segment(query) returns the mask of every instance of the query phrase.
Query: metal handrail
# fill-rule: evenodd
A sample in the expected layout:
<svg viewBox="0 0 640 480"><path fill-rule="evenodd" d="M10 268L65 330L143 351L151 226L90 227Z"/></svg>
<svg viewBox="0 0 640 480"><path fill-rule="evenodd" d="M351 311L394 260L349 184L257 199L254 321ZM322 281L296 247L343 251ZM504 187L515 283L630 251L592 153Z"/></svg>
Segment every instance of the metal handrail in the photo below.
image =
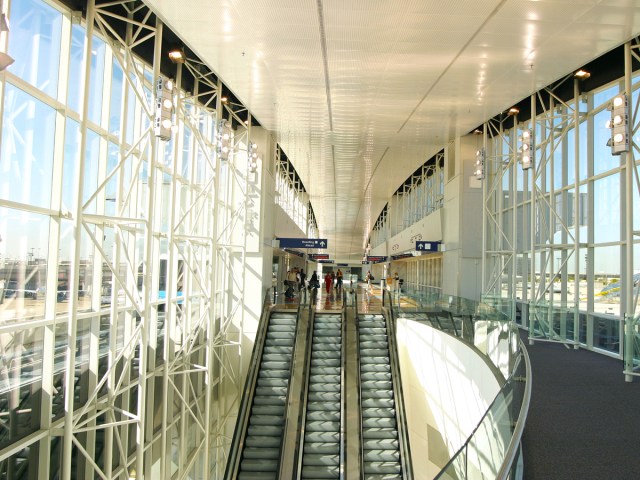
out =
<svg viewBox="0 0 640 480"><path fill-rule="evenodd" d="M280 454L276 471L281 473L283 456L282 453L282 448L285 441L285 435L287 431L289 422L289 417L288 412L292 391L291 387L294 374L294 360L296 357L296 350L298 342L296 340L301 323L300 321L302 305L301 298L302 300L302 295L298 295L298 305L296 313L296 327L294 335L294 340L290 362L290 373L289 375L287 392L285 400L285 411L283 429L283 433L280 442L279 450Z"/></svg>
<svg viewBox="0 0 640 480"><path fill-rule="evenodd" d="M519 414L511 440L505 454L505 457L496 476L496 480L507 480L514 460L518 450L522 434L524 430L530 399L531 390L530 373L531 369L530 360L526 348L522 348L515 365L514 370L503 386L493 399L489 407L465 442L456 452L434 480L439 479L453 463L461 452L465 451L481 425L503 393L504 388L512 382L519 380L515 378L516 371L520 363L522 358L524 358L526 371L530 374L526 376L525 391L523 397L523 401L521 405L520 412L524 412L524 416ZM522 340L518 340L522 347L524 347Z"/></svg>
<svg viewBox="0 0 640 480"><path fill-rule="evenodd" d="M306 423L307 406L309 391L309 384L310 376L309 374L312 351L313 333L316 311L310 308L306 344L306 350L303 365L303 375L301 388L300 401L301 406L297 420L299 427L298 436L299 440L296 444L297 452L295 452L296 465L293 467L296 474L296 478L301 478L303 452Z"/></svg>
<svg viewBox="0 0 640 480"><path fill-rule="evenodd" d="M249 368L242 393L238 415L230 448L224 478L227 480L231 480L237 477L237 470L239 466L240 454L242 450L240 445L244 444L244 439L249 418L249 414L255 388L256 381L259 369L259 365L262 355L267 328L271 310L270 295L270 289L268 289L264 298L262 314L260 320Z"/></svg>
<svg viewBox="0 0 640 480"><path fill-rule="evenodd" d="M522 436L524 429L530 403L530 399L532 386L531 367L528 353L521 339L517 339L519 345L517 357L513 363L508 376L504 381L500 389L490 404L487 410L465 442L435 478L441 478L462 452L464 452L469 446L479 428L490 413L493 407L500 398L504 395L505 389L509 388L515 381L521 381L521 377L517 373L522 361L524 361L525 373L524 377L525 381L525 385L523 396L518 415L511 437L498 473L495 479L502 480L506 480L509 476L514 462L518 453ZM456 327L455 329L456 337L467 343ZM395 316L394 307L393 302L389 302L391 307L390 310L393 318ZM397 312L401 311L399 303Z"/></svg>
<svg viewBox="0 0 640 480"><path fill-rule="evenodd" d="M343 300L343 307L341 315L342 319L341 330L341 376L340 380L341 400L340 440L340 479L343 480L346 474L345 463L346 417L346 402L347 398L346 391L346 370L347 366L346 343L346 327L347 323L346 304L346 293L344 287L342 292Z"/></svg>
<svg viewBox="0 0 640 480"><path fill-rule="evenodd" d="M404 395L401 378L401 373L397 353L397 348L395 332L395 320L392 309L384 310L388 334L387 340L388 342L390 366L392 371L392 380L396 413L396 417L399 425L398 434L402 473L402 478L408 480L413 479L413 474L410 444L408 436L408 426L406 414L404 406Z"/></svg>
<svg viewBox="0 0 640 480"><path fill-rule="evenodd" d="M525 389L519 415L509 445L505 454L505 458L499 471L497 476L497 480L506 480L512 467L514 461L518 452L527 417L530 404L532 385L532 372L530 360L527 349L520 338L520 349L525 362L526 378Z"/></svg>

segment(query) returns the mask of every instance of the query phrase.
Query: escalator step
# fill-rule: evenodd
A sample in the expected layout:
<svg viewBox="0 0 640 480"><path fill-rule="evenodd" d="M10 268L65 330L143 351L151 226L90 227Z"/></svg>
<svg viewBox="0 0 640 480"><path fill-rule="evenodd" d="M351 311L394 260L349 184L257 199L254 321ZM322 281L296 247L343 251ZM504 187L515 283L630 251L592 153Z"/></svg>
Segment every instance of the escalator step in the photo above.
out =
<svg viewBox="0 0 640 480"><path fill-rule="evenodd" d="M316 374L311 377L311 380L315 383L340 383L340 375L338 374Z"/></svg>
<svg viewBox="0 0 640 480"><path fill-rule="evenodd" d="M272 460L276 460L279 458L280 450L278 445L278 448L247 447L243 448L243 459L255 459Z"/></svg>
<svg viewBox="0 0 640 480"><path fill-rule="evenodd" d="M266 345L263 349L263 355L266 354L278 354L287 355L290 359L292 352L292 347L290 346L280 346L270 345Z"/></svg>
<svg viewBox="0 0 640 480"><path fill-rule="evenodd" d="M386 335L387 333L386 328L382 327L362 327L358 329L361 339L363 334L366 335Z"/></svg>
<svg viewBox="0 0 640 480"><path fill-rule="evenodd" d="M250 447L275 448L280 448L281 438L277 436L246 436L245 446Z"/></svg>
<svg viewBox="0 0 640 480"><path fill-rule="evenodd" d="M367 356L368 357L387 357L388 359L389 353L389 349L387 348L361 348L360 351L360 356L363 357Z"/></svg>
<svg viewBox="0 0 640 480"><path fill-rule="evenodd" d="M371 428L362 428L362 437L365 439L398 439L398 433L397 429L393 428L369 427Z"/></svg>
<svg viewBox="0 0 640 480"><path fill-rule="evenodd" d="M340 410L335 411L307 411L307 421L326 422L340 422Z"/></svg>
<svg viewBox="0 0 640 480"><path fill-rule="evenodd" d="M291 341L293 340L295 336L295 332L294 331L284 332L279 332L275 331L273 332L269 331L268 333L267 331L267 340L276 339L285 339Z"/></svg>
<svg viewBox="0 0 640 480"><path fill-rule="evenodd" d="M292 339L270 338L266 338L265 341L265 345L270 346L282 346L291 348L292 344L293 344Z"/></svg>
<svg viewBox="0 0 640 480"><path fill-rule="evenodd" d="M368 428L396 428L396 422L395 418L362 418L362 426Z"/></svg>
<svg viewBox="0 0 640 480"><path fill-rule="evenodd" d="M296 326L293 324L287 323L289 324L270 324L268 328L267 335L268 335L272 332L291 332L295 331Z"/></svg>
<svg viewBox="0 0 640 480"><path fill-rule="evenodd" d="M291 354L268 353L264 352L263 353L261 360L263 362L281 362L290 363L291 358Z"/></svg>
<svg viewBox="0 0 640 480"><path fill-rule="evenodd" d="M375 390L386 390L390 391L393 387L391 381L361 381L361 389L366 390L364 389Z"/></svg>
<svg viewBox="0 0 640 480"><path fill-rule="evenodd" d="M252 414L249 419L249 424L253 426L280 426L283 424L284 416L264 415L257 415L252 412Z"/></svg>
<svg viewBox="0 0 640 480"><path fill-rule="evenodd" d="M309 368L309 375L312 379L316 375L333 375L340 376L340 367L327 367L318 366Z"/></svg>
<svg viewBox="0 0 640 480"><path fill-rule="evenodd" d="M311 402L313 403L308 403L307 408L307 412L318 411L340 411L341 406L340 402Z"/></svg>
<svg viewBox="0 0 640 480"><path fill-rule="evenodd" d="M364 450L399 450L399 441L395 438L387 438L383 439L375 438L371 438L369 439L364 439L362 444Z"/></svg>
<svg viewBox="0 0 640 480"><path fill-rule="evenodd" d="M286 396L288 388L286 387L264 387L258 386L255 391L257 395L263 395L282 396Z"/></svg>
<svg viewBox="0 0 640 480"><path fill-rule="evenodd" d="M386 340L382 341L378 340L379 341L368 341L360 342L360 348L363 349L383 349L388 348L388 343Z"/></svg>
<svg viewBox="0 0 640 480"><path fill-rule="evenodd" d="M327 366L339 367L340 365L340 359L336 359L327 358L323 359L312 359L311 361L311 365L314 366L318 366L322 367Z"/></svg>
<svg viewBox="0 0 640 480"><path fill-rule="evenodd" d="M362 400L361 405L362 408L394 408L395 404L393 398L369 398L365 400Z"/></svg>
<svg viewBox="0 0 640 480"><path fill-rule="evenodd" d="M399 463L400 459L399 450L364 450L363 461L366 462L395 462Z"/></svg>
<svg viewBox="0 0 640 480"><path fill-rule="evenodd" d="M364 465L364 474L401 474L401 467L399 463L395 462L365 462Z"/></svg>
<svg viewBox="0 0 640 480"><path fill-rule="evenodd" d="M326 384L318 383L319 384L314 383L309 386L309 392L341 392L341 387L339 383L335 383L331 384L325 383Z"/></svg>
<svg viewBox="0 0 640 480"><path fill-rule="evenodd" d="M301 478L304 480L311 479L338 479L340 474L339 467L333 467L325 466L327 467L315 466L309 466L307 467L303 467L301 474Z"/></svg>
<svg viewBox="0 0 640 480"><path fill-rule="evenodd" d="M243 459L241 462L240 469L241 471L262 472L276 472L278 465L278 460L249 459Z"/></svg>
<svg viewBox="0 0 640 480"><path fill-rule="evenodd" d="M361 364L361 369L360 367L361 372L389 372L390 368L389 364L371 364L365 365Z"/></svg>
<svg viewBox="0 0 640 480"><path fill-rule="evenodd" d="M316 351L314 350L311 357L313 362L313 360L331 359L331 360L335 359L340 358L340 354L339 352L329 351Z"/></svg>
<svg viewBox="0 0 640 480"><path fill-rule="evenodd" d="M371 381L369 380L378 381L391 381L391 372L365 372L361 374L361 381Z"/></svg>
<svg viewBox="0 0 640 480"><path fill-rule="evenodd" d="M304 439L305 443L311 442L312 443L331 443L338 444L340 439L340 435L337 431L333 432L322 432L324 431L312 432L306 431L304 435Z"/></svg>
<svg viewBox="0 0 640 480"><path fill-rule="evenodd" d="M340 428L340 421L307 421L305 425L305 430L310 433L319 432L338 432Z"/></svg>
<svg viewBox="0 0 640 480"><path fill-rule="evenodd" d="M334 345L330 343L322 343L324 344L314 345L313 350L313 356L326 357L328 356L333 357L333 355L340 355L340 345Z"/></svg>
<svg viewBox="0 0 640 480"><path fill-rule="evenodd" d="M284 378L288 379L290 375L290 374L289 370L266 370L260 369L259 374L258 373L259 378Z"/></svg>
<svg viewBox="0 0 640 480"><path fill-rule="evenodd" d="M398 474L365 474L363 478L365 480L402 480L402 475Z"/></svg>
<svg viewBox="0 0 640 480"><path fill-rule="evenodd" d="M286 396L268 395L257 395L257 393L254 397L253 404L256 405L279 405L284 406L286 402Z"/></svg>
<svg viewBox="0 0 640 480"><path fill-rule="evenodd" d="M393 393L388 390L369 390L371 389L364 390L364 388L361 392L361 399L370 399L372 398L377 399L393 399Z"/></svg>
<svg viewBox="0 0 640 480"><path fill-rule="evenodd" d="M260 425L249 425L247 431L247 435L256 437L267 436L280 437L282 433L283 429L282 425L278 426Z"/></svg>
<svg viewBox="0 0 640 480"><path fill-rule="evenodd" d="M316 454L309 454L305 453L303 456L303 465L306 466L308 465L313 466L339 466L340 459L338 455Z"/></svg>
<svg viewBox="0 0 640 480"><path fill-rule="evenodd" d="M260 415L262 416L267 415L284 417L284 405L253 405L251 409L251 415Z"/></svg>
<svg viewBox="0 0 640 480"><path fill-rule="evenodd" d="M387 341L387 337L386 333L364 333L360 332L359 336L360 342L379 341L388 343Z"/></svg>
<svg viewBox="0 0 640 480"><path fill-rule="evenodd" d="M362 408L362 418L395 418L395 409L389 408Z"/></svg>
<svg viewBox="0 0 640 480"><path fill-rule="evenodd" d="M361 357L361 364L366 365L374 364L378 364L389 365L389 358L387 357Z"/></svg>
<svg viewBox="0 0 640 480"><path fill-rule="evenodd" d="M238 475L238 480L277 480L277 472L263 472L257 471L259 472L240 471Z"/></svg>
<svg viewBox="0 0 640 480"><path fill-rule="evenodd" d="M257 381L257 386L262 387L286 387L288 384L288 378L277 378L259 377Z"/></svg>
<svg viewBox="0 0 640 480"><path fill-rule="evenodd" d="M328 442L324 443L316 442L309 442L304 444L304 453L328 454L332 454L337 455L340 453L340 446L338 443Z"/></svg>
<svg viewBox="0 0 640 480"><path fill-rule="evenodd" d="M319 402L340 402L341 398L339 393L331 392L313 392L309 394L308 401L314 402L318 401Z"/></svg>

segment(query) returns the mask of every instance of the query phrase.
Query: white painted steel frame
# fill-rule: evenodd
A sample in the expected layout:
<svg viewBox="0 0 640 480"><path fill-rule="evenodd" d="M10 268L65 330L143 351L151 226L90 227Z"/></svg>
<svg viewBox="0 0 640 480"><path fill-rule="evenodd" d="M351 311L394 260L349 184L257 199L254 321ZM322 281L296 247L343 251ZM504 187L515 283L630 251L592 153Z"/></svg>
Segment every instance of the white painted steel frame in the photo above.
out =
<svg viewBox="0 0 640 480"><path fill-rule="evenodd" d="M593 261L594 252L593 181L603 175L594 175L593 132L595 114L607 106L593 107L593 94L581 94L579 81L570 75L558 83L573 81L573 99L567 103L556 96L554 90L559 84L543 90L549 99L549 108L537 113L539 91L531 96L532 120L520 125L515 118L515 128L505 131L500 120L489 120L484 127L484 143L487 153L483 186L483 292L485 299L501 303L515 319L515 303L521 303L532 338L536 329L544 335L538 339L551 340L594 348L593 307L594 282ZM634 141L630 152L622 155L619 168L615 169L621 180L621 249L621 314L624 318L624 347L618 358L625 358L625 380L631 381L631 375L639 375L640 341L640 323L638 315L638 288L633 279L634 250L639 244L639 232L633 229L633 195L640 195L639 159L640 146ZM535 141L534 162L531 176L524 170L521 197L516 187L518 162L518 133L531 127ZM587 337L586 345L580 338L579 294L580 290L580 257L585 253L588 260L587 277L588 288ZM640 41L636 39L625 46L625 76L619 81L620 91L629 92L629 96L639 88L638 80L631 72L631 58L639 59ZM634 139L640 129L639 100L630 104L631 139ZM588 238L581 238L582 202L589 202ZM588 174L586 180L580 177L580 150L585 144L588 157ZM556 187L554 168L546 169L547 165L559 161L565 162L560 186ZM573 134L574 157L568 158L568 132ZM571 304L567 303L567 290L571 282L576 293ZM528 214L522 221L522 229L516 228L517 211L526 214L529 207ZM520 274L522 278L522 296L518 298L514 287ZM587 122L587 138L580 139L580 124ZM554 238L554 228L560 228L560 241ZM568 169L573 169L573 183L568 182ZM587 198L583 198L580 189L588 186ZM561 318L554 326L553 316L560 312ZM554 280L559 280L560 292L553 288ZM573 209L572 219L569 213L569 200ZM586 104L586 111L581 111L580 104ZM558 209L557 201L562 201L562 210ZM513 221L505 223L505 214ZM506 192L510 198L505 202Z"/></svg>
<svg viewBox="0 0 640 480"><path fill-rule="evenodd" d="M43 328L42 395L39 410L40 428L0 451L0 466L5 465L11 477L12 457L30 449L30 478L48 479L53 473L50 467L53 443L61 441L62 478L208 478L224 472L225 452L242 381L241 349L248 195L247 157L250 129L244 122L249 112L220 103L221 83L196 59L176 66L177 99L176 116L178 131L168 144L153 137L153 85L159 74L163 25L141 1L88 1L87 10L82 109L79 115L65 108L72 13L63 9L63 37L58 100L54 100L7 71L2 78L1 93L7 80L56 110L56 159L64 158L64 133L67 117L81 122L81 159L75 179L76 211L61 213L62 161L55 161L51 210L1 199L0 206L50 216L49 264L44 319L24 325L2 325L5 333L37 325ZM94 33L108 40L102 104L108 105L111 88L111 60L116 59L124 74L119 138L109 133L107 108L103 110L99 126L88 121L88 104L91 69L86 53L91 52ZM74 223L71 292L79 291L82 242L89 240L92 253L91 311L80 311L77 295L71 295L68 313L55 313L61 220ZM66 372L76 372L80 323L89 326L87 378L76 382L72 373L64 384L66 416L54 421L52 411L56 326L66 322ZM83 193L85 156L89 127L100 135L99 176L96 190ZM217 119L234 118L238 127L234 151L224 166L216 152ZM151 71L133 56L133 48L143 42L154 42L154 65ZM102 320L108 320L109 341L105 371L101 371L100 337ZM188 69L197 81L193 95L180 90L182 69ZM111 141L118 146L119 162L108 172L107 147ZM159 299L160 261L166 262L166 300ZM99 291L107 280L112 286L108 306L103 305ZM115 198L107 197L106 184L117 182ZM128 144L129 120L135 121L136 136ZM127 25L124 39L117 34L114 21ZM105 233L113 234L112 252L105 249ZM200 104L200 95L215 99L215 106ZM116 215L106 213L107 202L115 202ZM186 145L185 129L190 129L190 145ZM253 194L252 202L262 201Z"/></svg>

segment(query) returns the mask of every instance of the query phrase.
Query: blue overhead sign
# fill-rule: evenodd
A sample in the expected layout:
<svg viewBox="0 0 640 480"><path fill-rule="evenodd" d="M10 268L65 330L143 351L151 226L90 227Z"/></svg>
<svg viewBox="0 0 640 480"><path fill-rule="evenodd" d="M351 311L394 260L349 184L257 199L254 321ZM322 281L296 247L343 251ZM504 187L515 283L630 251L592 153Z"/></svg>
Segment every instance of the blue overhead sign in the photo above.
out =
<svg viewBox="0 0 640 480"><path fill-rule="evenodd" d="M284 249L285 248L327 248L328 244L327 239L319 239L297 238L279 238L279 247Z"/></svg>
<svg viewBox="0 0 640 480"><path fill-rule="evenodd" d="M387 261L387 256L367 256L367 261L373 263L381 263Z"/></svg>
<svg viewBox="0 0 640 480"><path fill-rule="evenodd" d="M418 252L438 252L439 250L439 245L442 243L439 241L416 241L416 247L415 247Z"/></svg>

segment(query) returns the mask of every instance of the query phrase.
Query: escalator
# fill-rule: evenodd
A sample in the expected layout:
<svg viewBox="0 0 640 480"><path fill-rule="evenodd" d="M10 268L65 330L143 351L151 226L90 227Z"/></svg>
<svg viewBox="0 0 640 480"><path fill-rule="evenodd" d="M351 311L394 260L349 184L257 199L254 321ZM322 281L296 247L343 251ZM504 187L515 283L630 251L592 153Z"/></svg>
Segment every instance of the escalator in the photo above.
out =
<svg viewBox="0 0 640 480"><path fill-rule="evenodd" d="M303 427L304 434L301 455L299 479L339 479L343 460L343 441L344 423L343 397L344 383L343 368L344 350L342 341L344 326L342 314L334 313L330 314L316 314L313 320L306 400L306 410Z"/></svg>
<svg viewBox="0 0 640 480"><path fill-rule="evenodd" d="M382 315L365 314L359 316L357 329L360 372L361 424L362 460L362 478L366 480L388 480L405 478L405 468L401 460L401 446L396 411L396 405L386 321Z"/></svg>
<svg viewBox="0 0 640 480"><path fill-rule="evenodd" d="M292 359L295 340L297 312L273 312L270 317L266 333L253 397L239 465L237 478L241 480L251 480L258 479L265 480L278 478L279 459L284 429Z"/></svg>

